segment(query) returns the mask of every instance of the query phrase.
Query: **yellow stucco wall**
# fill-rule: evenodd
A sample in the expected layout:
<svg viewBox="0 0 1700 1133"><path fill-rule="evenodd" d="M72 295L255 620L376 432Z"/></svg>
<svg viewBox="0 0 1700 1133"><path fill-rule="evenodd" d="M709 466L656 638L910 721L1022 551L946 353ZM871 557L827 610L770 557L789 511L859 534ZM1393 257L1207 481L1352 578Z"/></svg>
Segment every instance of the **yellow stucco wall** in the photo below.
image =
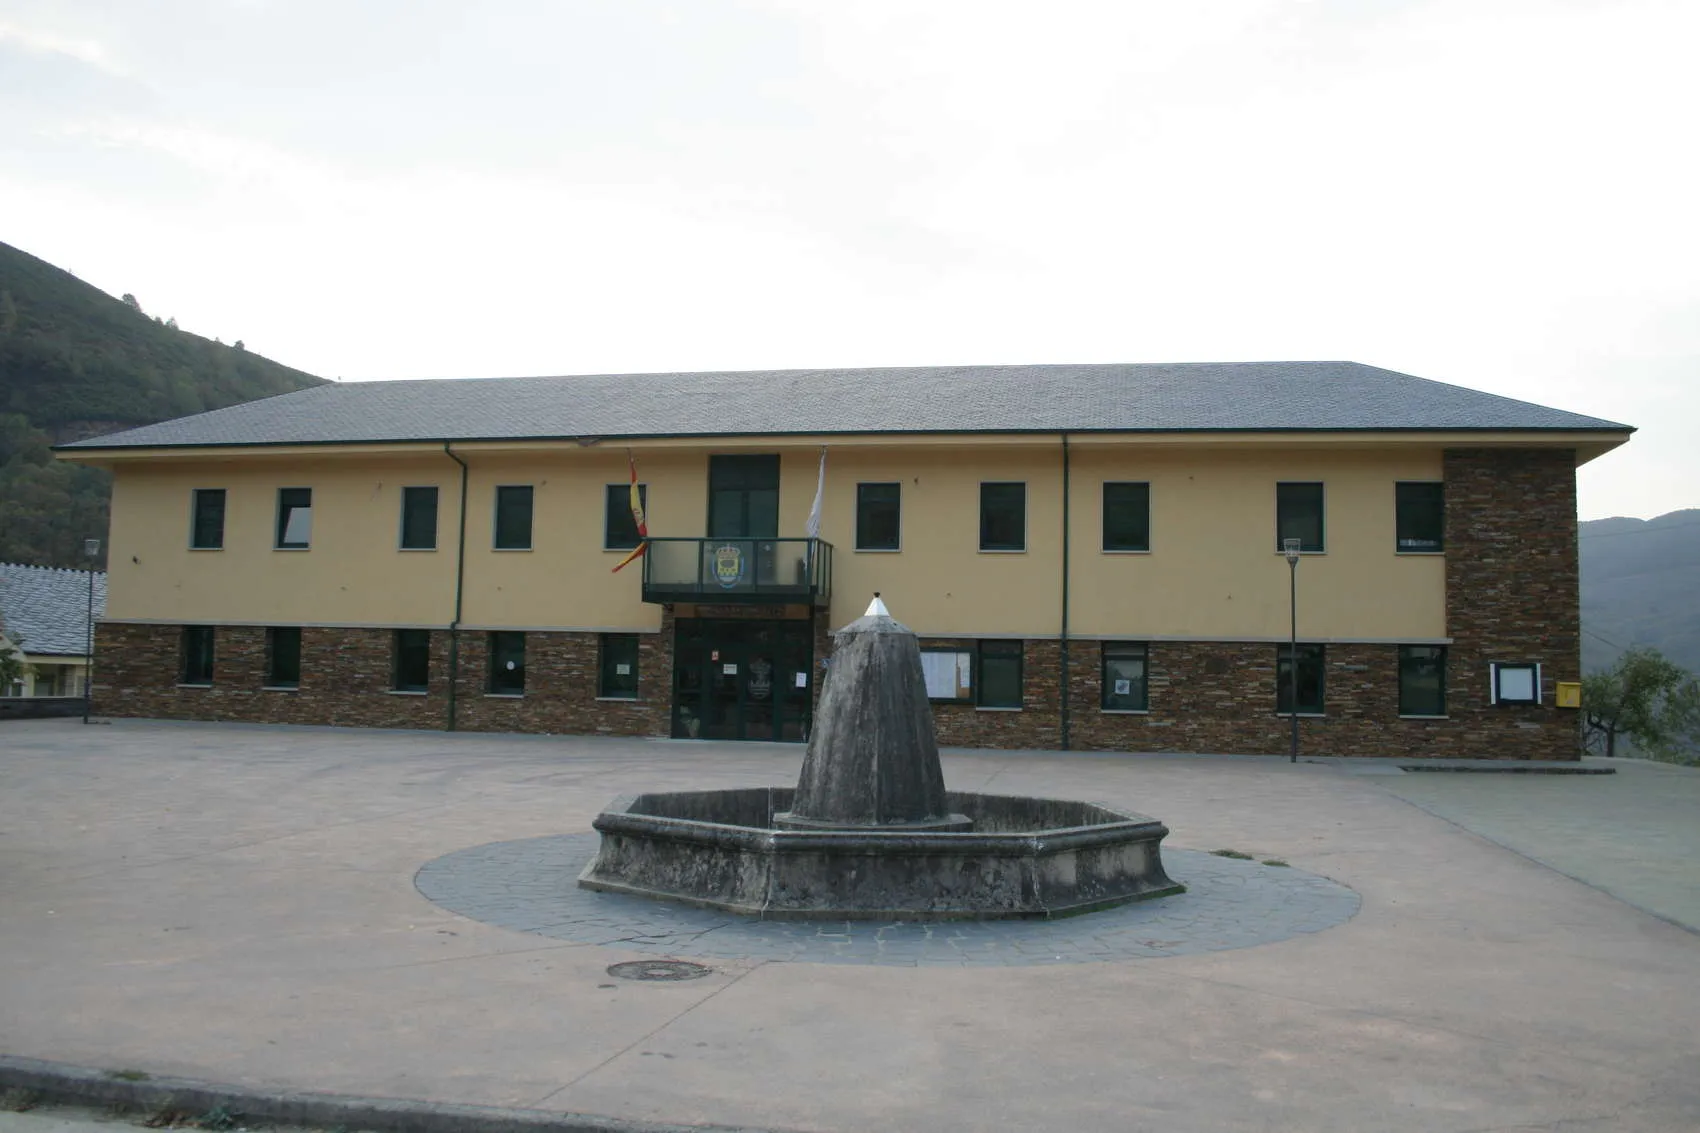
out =
<svg viewBox="0 0 1700 1133"><path fill-rule="evenodd" d="M1194 444L1078 437L1071 446L1071 632L1079 636L1283 639L1288 627L1287 565L1274 548L1275 482L1318 479L1326 484L1327 553L1305 556L1299 569L1302 638L1407 641L1444 637L1444 560L1394 554L1394 482L1441 478L1441 447L1407 442L1383 446ZM440 451L273 451L120 461L115 468L109 618L173 622L444 626L452 620L460 469ZM854 619L877 589L900 618L924 634L1054 636L1060 628L1063 457L1056 437L979 438L899 442L866 438L830 445L822 535L835 546L832 625ZM641 564L610 574L624 552L602 550L605 486L627 479L625 447L568 444L456 447L470 466L463 624L471 627L656 629L661 609L641 601ZM781 453L780 535L801 537L815 489L819 442L664 442L634 445L654 536L702 536L706 529L708 455L718 450ZM1107 479L1151 482L1151 553L1107 554L1100 550L1101 484ZM1019 554L978 551L978 493L981 480L1021 480L1027 483L1028 548ZM861 480L902 483L902 551L885 553L854 551L855 485ZM492 550L495 487L501 484L534 485L534 537L530 551ZM438 550L398 551L401 487L439 486ZM313 488L313 545L306 551L273 550L278 487ZM188 549L191 490L198 487L227 489L225 549Z"/></svg>

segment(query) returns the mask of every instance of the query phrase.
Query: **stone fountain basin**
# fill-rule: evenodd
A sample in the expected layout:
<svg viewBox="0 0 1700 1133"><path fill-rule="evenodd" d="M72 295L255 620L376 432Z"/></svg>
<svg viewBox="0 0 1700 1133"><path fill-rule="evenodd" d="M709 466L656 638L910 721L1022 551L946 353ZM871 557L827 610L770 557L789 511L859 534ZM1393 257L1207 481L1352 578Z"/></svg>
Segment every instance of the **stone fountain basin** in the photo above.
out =
<svg viewBox="0 0 1700 1133"><path fill-rule="evenodd" d="M791 788L758 788L642 794L619 799L593 822L602 839L598 854L578 878L580 887L659 898L765 918L931 920L1063 917L1185 891L1165 874L1159 850L1168 828L1153 818L1087 802L960 792L947 792L949 808L974 821L972 832L909 831L891 826L846 830L794 830L773 828L774 815L791 809Z"/></svg>

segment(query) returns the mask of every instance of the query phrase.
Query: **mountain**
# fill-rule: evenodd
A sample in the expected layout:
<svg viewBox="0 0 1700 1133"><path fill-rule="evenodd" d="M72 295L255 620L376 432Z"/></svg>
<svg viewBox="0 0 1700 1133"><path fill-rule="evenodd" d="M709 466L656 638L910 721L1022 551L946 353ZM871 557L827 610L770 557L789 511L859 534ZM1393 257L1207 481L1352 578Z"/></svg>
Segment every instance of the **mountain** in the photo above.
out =
<svg viewBox="0 0 1700 1133"><path fill-rule="evenodd" d="M178 329L174 323L146 315L132 295L119 300L16 248L0 243L0 561L50 566L84 567L83 539L106 536L110 478L108 473L53 460L51 445L306 388L324 381L245 350Z"/></svg>
<svg viewBox="0 0 1700 1133"><path fill-rule="evenodd" d="M1700 509L1686 509L1650 519L1609 518L1579 524L1584 669L1589 672L1608 665L1629 645L1652 645L1674 662L1700 674L1700 593L1695 585L1700 578Z"/></svg>

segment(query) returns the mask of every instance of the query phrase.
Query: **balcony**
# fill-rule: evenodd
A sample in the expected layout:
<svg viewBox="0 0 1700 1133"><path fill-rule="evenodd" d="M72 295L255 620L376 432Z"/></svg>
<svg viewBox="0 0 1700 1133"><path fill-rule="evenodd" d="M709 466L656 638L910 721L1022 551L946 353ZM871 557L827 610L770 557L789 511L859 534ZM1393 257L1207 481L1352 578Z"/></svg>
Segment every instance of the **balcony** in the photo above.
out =
<svg viewBox="0 0 1700 1133"><path fill-rule="evenodd" d="M642 594L644 602L777 603L803 603L825 607L830 600L832 545L818 539L754 538L651 538L643 560Z"/></svg>

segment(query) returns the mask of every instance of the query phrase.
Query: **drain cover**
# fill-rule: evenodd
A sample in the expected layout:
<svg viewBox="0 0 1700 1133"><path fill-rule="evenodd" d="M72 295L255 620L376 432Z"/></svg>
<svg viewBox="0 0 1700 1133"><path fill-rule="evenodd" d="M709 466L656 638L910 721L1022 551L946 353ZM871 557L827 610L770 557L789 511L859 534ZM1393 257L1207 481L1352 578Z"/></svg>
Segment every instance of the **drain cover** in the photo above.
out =
<svg viewBox="0 0 1700 1133"><path fill-rule="evenodd" d="M679 981L700 978L711 973L712 969L703 965L682 961L658 960L622 962L609 966L606 970L610 976L637 981Z"/></svg>

